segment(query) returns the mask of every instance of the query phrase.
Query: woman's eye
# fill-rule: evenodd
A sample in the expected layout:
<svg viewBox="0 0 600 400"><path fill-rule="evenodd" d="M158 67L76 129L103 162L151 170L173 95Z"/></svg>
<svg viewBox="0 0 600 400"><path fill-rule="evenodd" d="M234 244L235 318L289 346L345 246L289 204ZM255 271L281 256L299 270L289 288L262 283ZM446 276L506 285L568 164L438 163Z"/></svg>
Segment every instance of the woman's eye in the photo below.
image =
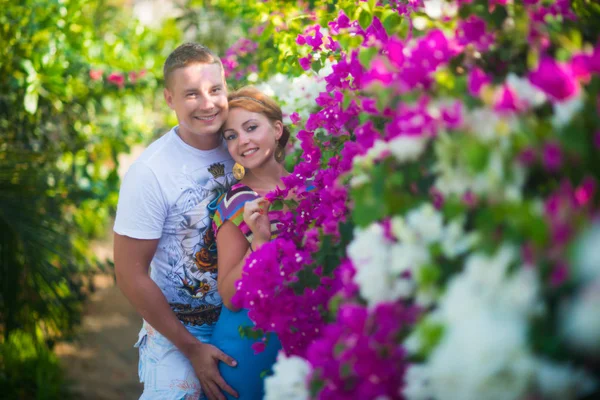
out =
<svg viewBox="0 0 600 400"><path fill-rule="evenodd" d="M253 131L258 127L254 125L253 126L249 126L247 129L247 131L251 132L252 131Z"/></svg>
<svg viewBox="0 0 600 400"><path fill-rule="evenodd" d="M234 134L229 134L225 135L225 140L229 141L235 139L236 137L236 135Z"/></svg>

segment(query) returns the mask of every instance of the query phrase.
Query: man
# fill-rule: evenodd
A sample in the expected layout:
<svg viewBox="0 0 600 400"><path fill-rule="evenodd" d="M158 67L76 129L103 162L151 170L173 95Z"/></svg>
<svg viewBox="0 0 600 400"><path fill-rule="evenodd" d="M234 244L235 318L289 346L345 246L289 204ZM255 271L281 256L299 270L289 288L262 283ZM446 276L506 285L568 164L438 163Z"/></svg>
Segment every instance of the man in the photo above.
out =
<svg viewBox="0 0 600 400"><path fill-rule="evenodd" d="M114 229L114 256L117 285L145 320L136 345L140 352L139 376L145 387L141 399L171 399L198 398L203 391L209 399L224 399L221 389L237 397L237 393L222 379L217 367L219 360L235 367L235 361L208 343L222 303L217 291L217 259L209 212L219 195L227 190L234 181L231 171L233 163L219 132L228 115L227 92L223 68L219 58L201 45L190 43L179 46L170 54L164 65L165 99L169 107L175 111L179 124L148 147L129 169L122 183Z"/></svg>

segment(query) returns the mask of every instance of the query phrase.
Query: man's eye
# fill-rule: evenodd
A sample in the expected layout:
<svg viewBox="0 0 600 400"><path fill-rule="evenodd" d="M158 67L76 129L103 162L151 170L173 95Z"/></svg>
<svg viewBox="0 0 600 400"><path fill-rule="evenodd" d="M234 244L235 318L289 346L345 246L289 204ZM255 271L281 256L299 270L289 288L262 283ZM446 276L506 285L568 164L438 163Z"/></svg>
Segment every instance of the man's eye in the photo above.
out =
<svg viewBox="0 0 600 400"><path fill-rule="evenodd" d="M186 97L191 98L192 98L196 97L196 93L188 93L187 92Z"/></svg>

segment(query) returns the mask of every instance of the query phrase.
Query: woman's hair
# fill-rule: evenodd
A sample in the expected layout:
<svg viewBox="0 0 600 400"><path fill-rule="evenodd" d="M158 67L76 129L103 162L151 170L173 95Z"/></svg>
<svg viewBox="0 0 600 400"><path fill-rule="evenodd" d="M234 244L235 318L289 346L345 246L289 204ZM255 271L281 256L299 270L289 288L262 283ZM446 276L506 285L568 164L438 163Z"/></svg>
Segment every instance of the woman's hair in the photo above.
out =
<svg viewBox="0 0 600 400"><path fill-rule="evenodd" d="M274 100L254 87L250 86L246 86L229 94L228 99L229 109L238 108L242 108L248 111L263 114L272 122L278 121L282 123L283 127L283 131L281 136L278 141L279 145L284 149L290 137L290 132L287 126L283 125L283 117L281 108Z"/></svg>

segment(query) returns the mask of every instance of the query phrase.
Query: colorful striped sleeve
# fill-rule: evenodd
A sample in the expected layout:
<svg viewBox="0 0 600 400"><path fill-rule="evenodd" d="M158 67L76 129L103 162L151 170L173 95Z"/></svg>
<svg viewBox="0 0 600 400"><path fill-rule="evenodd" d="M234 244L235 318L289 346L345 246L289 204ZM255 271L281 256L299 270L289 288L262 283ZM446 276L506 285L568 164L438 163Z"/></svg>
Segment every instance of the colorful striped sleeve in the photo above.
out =
<svg viewBox="0 0 600 400"><path fill-rule="evenodd" d="M216 208L213 218L213 229L216 236L220 227L228 220L237 225L246 237L251 233L243 219L244 204L259 197L253 190L246 186L241 184L236 184L221 198Z"/></svg>

